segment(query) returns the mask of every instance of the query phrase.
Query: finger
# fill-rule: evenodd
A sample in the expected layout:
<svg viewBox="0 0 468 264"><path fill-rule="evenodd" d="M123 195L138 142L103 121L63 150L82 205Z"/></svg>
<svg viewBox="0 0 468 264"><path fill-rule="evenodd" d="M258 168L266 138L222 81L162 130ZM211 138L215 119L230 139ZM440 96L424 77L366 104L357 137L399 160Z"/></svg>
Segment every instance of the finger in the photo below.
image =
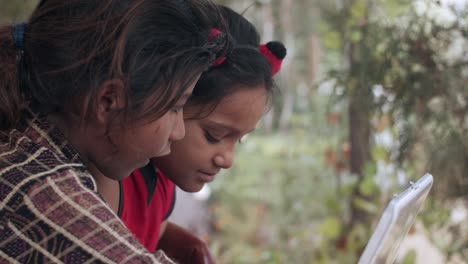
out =
<svg viewBox="0 0 468 264"><path fill-rule="evenodd" d="M192 252L190 255L190 262L187 263L198 264L205 264L206 262L205 257L206 255L203 249L199 248L194 248L193 247Z"/></svg>

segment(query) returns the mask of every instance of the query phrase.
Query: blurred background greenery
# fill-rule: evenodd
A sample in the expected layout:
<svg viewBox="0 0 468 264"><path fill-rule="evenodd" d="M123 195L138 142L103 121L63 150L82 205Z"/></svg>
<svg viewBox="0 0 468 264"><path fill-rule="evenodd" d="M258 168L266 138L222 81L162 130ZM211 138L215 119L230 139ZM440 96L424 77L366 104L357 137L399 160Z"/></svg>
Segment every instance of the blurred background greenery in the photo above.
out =
<svg viewBox="0 0 468 264"><path fill-rule="evenodd" d="M424 248L406 246L398 263L467 263L468 255L468 73L468 0L217 0L243 14L257 26L264 40L280 40L288 47L288 55L276 80L282 92L275 98L271 111L265 116L259 129L238 147L235 166L230 170L224 171L210 187L211 195L207 203L211 231L205 236L219 263L355 263L370 235L383 208L392 195L406 187L408 181L416 179L428 171L435 176L435 185L427 202L408 238L419 236L429 245ZM0 23L23 20L38 1L32 0L22 1L0 0ZM437 251L439 259L421 262L429 251Z"/></svg>
<svg viewBox="0 0 468 264"><path fill-rule="evenodd" d="M428 171L435 176L434 189L402 249L400 263L468 263L468 220L466 212L468 187L468 1L394 0L281 0L243 1L219 1L245 14L257 26L265 41L278 38L288 47L288 57L277 81L283 94L276 98L271 112L266 116L261 129L247 139L239 148L235 167L227 171L210 186L213 194L210 200L215 232L211 239L213 248L222 263L355 263L370 235L383 208L391 196ZM411 245L412 237L416 239L418 246Z"/></svg>

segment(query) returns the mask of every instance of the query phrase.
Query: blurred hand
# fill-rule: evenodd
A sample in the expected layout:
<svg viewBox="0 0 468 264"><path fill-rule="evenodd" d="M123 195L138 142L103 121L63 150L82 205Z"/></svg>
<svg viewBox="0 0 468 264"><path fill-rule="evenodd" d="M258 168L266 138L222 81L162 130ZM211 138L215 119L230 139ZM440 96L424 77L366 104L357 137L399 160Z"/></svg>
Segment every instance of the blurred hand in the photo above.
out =
<svg viewBox="0 0 468 264"><path fill-rule="evenodd" d="M180 227L175 224L168 222L164 233L159 241L159 249L163 250L167 256L179 263L184 264L216 264L205 242L181 227Z"/></svg>

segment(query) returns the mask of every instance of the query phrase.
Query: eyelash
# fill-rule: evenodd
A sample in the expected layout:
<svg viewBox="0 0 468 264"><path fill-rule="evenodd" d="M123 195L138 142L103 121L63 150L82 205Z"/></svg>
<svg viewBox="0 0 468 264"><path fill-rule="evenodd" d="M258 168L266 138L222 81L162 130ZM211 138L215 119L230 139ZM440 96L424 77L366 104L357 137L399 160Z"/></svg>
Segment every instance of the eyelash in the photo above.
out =
<svg viewBox="0 0 468 264"><path fill-rule="evenodd" d="M206 140L210 143L215 144L220 142L220 140L213 136L207 131L206 130L204 131Z"/></svg>
<svg viewBox="0 0 468 264"><path fill-rule="evenodd" d="M215 144L220 142L222 140L220 140L213 136L207 131L205 129L204 134L205 132L205 137L209 143ZM240 138L238 141L239 144L242 144L243 142L243 138Z"/></svg>
<svg viewBox="0 0 468 264"><path fill-rule="evenodd" d="M173 108L172 110L176 115L179 111L183 110L183 107L185 106L177 106Z"/></svg>

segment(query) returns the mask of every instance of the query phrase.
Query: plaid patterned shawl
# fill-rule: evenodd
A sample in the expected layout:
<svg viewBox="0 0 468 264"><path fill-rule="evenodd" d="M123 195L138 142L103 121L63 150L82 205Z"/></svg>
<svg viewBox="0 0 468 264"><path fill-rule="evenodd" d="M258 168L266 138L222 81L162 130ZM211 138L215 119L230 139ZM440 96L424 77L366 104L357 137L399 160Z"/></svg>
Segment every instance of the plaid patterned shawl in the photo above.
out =
<svg viewBox="0 0 468 264"><path fill-rule="evenodd" d="M162 252L148 253L114 213L110 209L97 193L95 182L83 164L78 154L65 140L63 135L44 118L27 111L22 123L7 135L0 135L0 263L172 263Z"/></svg>

